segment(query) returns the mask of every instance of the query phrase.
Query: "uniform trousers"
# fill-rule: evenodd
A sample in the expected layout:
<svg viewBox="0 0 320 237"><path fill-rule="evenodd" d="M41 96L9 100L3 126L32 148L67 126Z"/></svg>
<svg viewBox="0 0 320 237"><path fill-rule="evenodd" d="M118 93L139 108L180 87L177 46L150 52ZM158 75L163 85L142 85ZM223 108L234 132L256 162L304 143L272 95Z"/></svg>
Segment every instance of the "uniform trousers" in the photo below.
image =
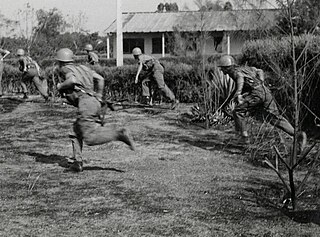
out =
<svg viewBox="0 0 320 237"><path fill-rule="evenodd" d="M23 74L21 82L20 82L22 87L23 93L27 94L28 92L27 85L26 87L26 82L29 82L31 79L35 85L37 89L44 98L47 98L48 96L48 87L47 80L45 79L40 79L39 74L36 68L29 68L28 71Z"/></svg>
<svg viewBox="0 0 320 237"><path fill-rule="evenodd" d="M242 133L248 130L245 121L245 116L252 115L260 120L265 121L280 129L288 134L292 136L294 135L294 129L287 119L284 118L280 113L276 104L275 100L270 91L266 86L262 85L252 89L250 92L244 94L243 97L244 100L243 103L236 105L236 106L233 112L233 116L235 121L235 130Z"/></svg>
<svg viewBox="0 0 320 237"><path fill-rule="evenodd" d="M77 118L73 125L73 131L74 133L69 136L71 139L73 150L73 157L75 160L82 161L82 153L83 143L89 146L104 144L113 141L117 140L119 135L119 131L115 130L114 127L109 127L101 126L100 114L101 108L101 103L93 96L84 93L79 96L78 101L78 105Z"/></svg>
<svg viewBox="0 0 320 237"><path fill-rule="evenodd" d="M163 66L159 63L155 63L153 67L151 72L148 75L142 82L142 96L150 97L150 89L148 84L151 80L153 82L154 80L157 84L158 88L163 94L166 97L171 101L175 101L175 97L173 93L166 84L164 80L164 70Z"/></svg>
<svg viewBox="0 0 320 237"><path fill-rule="evenodd" d="M0 95L1 97L3 93L2 80L4 66L3 60L0 60Z"/></svg>

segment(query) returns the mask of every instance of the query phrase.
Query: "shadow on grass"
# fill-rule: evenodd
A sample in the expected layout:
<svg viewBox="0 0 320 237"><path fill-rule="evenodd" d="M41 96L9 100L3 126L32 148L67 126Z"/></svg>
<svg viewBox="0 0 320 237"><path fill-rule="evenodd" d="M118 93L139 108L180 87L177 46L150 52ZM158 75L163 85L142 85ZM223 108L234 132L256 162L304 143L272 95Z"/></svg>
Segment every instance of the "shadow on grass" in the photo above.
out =
<svg viewBox="0 0 320 237"><path fill-rule="evenodd" d="M24 100L17 98L1 98L0 101L0 112L3 113L9 113L11 112L22 103L24 102Z"/></svg>
<svg viewBox="0 0 320 237"><path fill-rule="evenodd" d="M259 206L269 210L275 211L274 216L279 216L280 213L286 216L295 222L304 224L309 223L320 225L320 210L308 210L310 209L302 210L290 210L283 207L282 203L283 193L282 195L283 186L276 182L263 180L258 178L251 178L249 181L250 184L254 184L255 187L245 188L246 194L244 194L244 198L248 201L255 203ZM255 218L269 219L267 218L269 217L261 213ZM317 203L318 197L314 197L313 204ZM304 201L300 199L298 201L300 204ZM270 215L269 218L270 218L274 215Z"/></svg>
<svg viewBox="0 0 320 237"><path fill-rule="evenodd" d="M34 152L24 152L24 154L26 154L35 158L35 161L38 162L48 164L57 164L62 167L67 168L69 167L68 162L68 157L66 156L61 156L56 154L52 154L48 155Z"/></svg>
<svg viewBox="0 0 320 237"><path fill-rule="evenodd" d="M27 152L23 153L26 154L30 156L35 157L35 161L38 162L48 164L57 164L62 167L65 168L69 168L68 160L69 162L69 160L67 156L62 156L54 154L48 155L43 154L34 152ZM83 170L98 170L113 171L117 172L124 173L125 171L119 169L113 168L105 168L97 166L85 166L84 165Z"/></svg>
<svg viewBox="0 0 320 237"><path fill-rule="evenodd" d="M319 225L320 225L320 210L307 210L293 211L283 210L283 213L291 219L296 222L301 223L313 223Z"/></svg>
<svg viewBox="0 0 320 237"><path fill-rule="evenodd" d="M85 166L84 165L83 170L97 170L112 171L121 173L125 173L125 171L123 170L118 169L114 168L107 168L109 167L105 168L97 166Z"/></svg>

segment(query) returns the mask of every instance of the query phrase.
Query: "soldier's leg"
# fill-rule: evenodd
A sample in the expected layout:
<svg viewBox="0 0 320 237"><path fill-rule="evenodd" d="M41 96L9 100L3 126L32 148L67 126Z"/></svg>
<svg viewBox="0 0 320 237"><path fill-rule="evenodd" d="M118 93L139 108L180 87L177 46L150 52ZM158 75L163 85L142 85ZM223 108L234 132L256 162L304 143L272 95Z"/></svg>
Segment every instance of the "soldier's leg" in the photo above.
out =
<svg viewBox="0 0 320 237"><path fill-rule="evenodd" d="M236 133L237 133L242 136L248 136L247 128L246 125L245 121L248 110L246 106L243 105L245 104L240 104L242 105L237 105L233 111L233 116L235 124L235 129Z"/></svg>
<svg viewBox="0 0 320 237"><path fill-rule="evenodd" d="M148 104L150 101L150 88L149 86L150 80L148 76L147 78L143 79L141 84L142 88L142 96L143 98L142 103Z"/></svg>
<svg viewBox="0 0 320 237"><path fill-rule="evenodd" d="M33 81L37 89L43 97L47 100L48 98L48 89L47 80L45 79L41 80L38 76L34 76L33 79Z"/></svg>
<svg viewBox="0 0 320 237"><path fill-rule="evenodd" d="M291 136L295 135L294 134L294 130L293 126L289 123L289 121L282 116L279 111L273 96L272 95L270 91L266 88L265 99L263 105L263 114L264 119L272 125L280 129L285 132Z"/></svg>
<svg viewBox="0 0 320 237"><path fill-rule="evenodd" d="M261 98L258 94L254 93L250 93L245 95L244 94L243 103L239 104L237 104L233 112L233 115L235 123L235 130L240 133L240 134L246 143L248 143L248 139L249 135L247 130L247 126L245 121L246 117L254 111L258 109L262 102Z"/></svg>
<svg viewBox="0 0 320 237"><path fill-rule="evenodd" d="M3 69L4 65L3 67L3 61L0 61L0 98L3 94L3 88L2 83Z"/></svg>
<svg viewBox="0 0 320 237"><path fill-rule="evenodd" d="M164 80L163 72L159 70L155 70L153 76L157 84L159 90L171 101L175 101L175 95L173 93L165 83Z"/></svg>
<svg viewBox="0 0 320 237"><path fill-rule="evenodd" d="M75 160L82 161L82 154L83 144L83 140L79 125L78 124L78 119L73 125L73 133L68 135L71 140L73 151L73 159Z"/></svg>
<svg viewBox="0 0 320 237"><path fill-rule="evenodd" d="M291 136L294 136L294 128L288 120L281 115L279 111L275 101L271 93L267 93L266 95L266 99L264 103L264 115L267 121L268 122L274 126L285 132ZM297 141L298 139L299 152L303 151L306 145L307 139L306 133L302 131L300 131L299 133L298 131Z"/></svg>
<svg viewBox="0 0 320 237"><path fill-rule="evenodd" d="M21 88L22 86L22 91L24 95L24 97L22 98L27 99L28 97L28 91L27 87L25 83L26 79L22 78L20 82Z"/></svg>
<svg viewBox="0 0 320 237"><path fill-rule="evenodd" d="M88 146L98 145L106 143L113 141L121 141L125 143L133 150L135 149L134 146L133 141L127 130L123 128L119 129L114 129L114 126L110 127L106 126L102 127L98 120L99 116L99 112L101 108L100 102L93 97L88 95L84 95L79 98L79 115L78 124L81 135L82 133L83 140Z"/></svg>

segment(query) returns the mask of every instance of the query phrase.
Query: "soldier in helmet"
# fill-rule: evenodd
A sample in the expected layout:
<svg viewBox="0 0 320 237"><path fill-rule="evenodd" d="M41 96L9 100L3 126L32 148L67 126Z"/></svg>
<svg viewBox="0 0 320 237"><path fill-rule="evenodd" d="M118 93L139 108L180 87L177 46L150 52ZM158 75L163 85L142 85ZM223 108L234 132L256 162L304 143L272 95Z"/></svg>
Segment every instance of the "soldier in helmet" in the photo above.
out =
<svg viewBox="0 0 320 237"><path fill-rule="evenodd" d="M229 55L223 55L218 62L218 66L224 74L228 75L235 81L236 87L235 95L237 102L237 104L233 112L236 132L239 132L243 143L249 143L249 136L245 122L245 117L249 114L258 114L253 112L259 111L263 119L269 122L269 123L282 130L291 136L294 136L294 128L280 113L278 109L274 98L269 89L264 83L264 75L263 70L252 67L236 65L234 58ZM298 140L300 147L301 152L306 144L306 133L301 131L298 135Z"/></svg>
<svg viewBox="0 0 320 237"><path fill-rule="evenodd" d="M78 108L78 115L73 127L74 134L70 135L73 148L73 157L70 163L70 169L77 172L81 172L83 169L83 163L82 152L83 142L90 146L98 145L114 141L121 141L128 145L130 149L135 150L134 143L128 131L124 128L115 129L101 126L100 114L103 90L104 88L104 78L86 66L73 64L73 52L67 48L62 48L57 52L56 59L59 64L58 72L63 81L62 83L58 83L57 86L58 91L65 96L69 103ZM96 91L94 89L94 84L98 85Z"/></svg>
<svg viewBox="0 0 320 237"><path fill-rule="evenodd" d="M86 44L85 47L86 52L87 50L88 58L88 62L90 65L94 65L98 64L99 60L99 58L97 54L93 52L93 46L90 44Z"/></svg>
<svg viewBox="0 0 320 237"><path fill-rule="evenodd" d="M19 58L18 57L19 66L19 70L23 73L22 76L21 82L20 82L22 87L24 96L23 98L26 99L28 98L28 91L27 87L25 83L28 81L32 80L40 94L44 97L47 102L49 98L47 81L45 78L41 77L40 68L37 62L35 61L30 57L25 55L25 51L22 49L18 49L16 54Z"/></svg>
<svg viewBox="0 0 320 237"><path fill-rule="evenodd" d="M3 93L2 83L2 79L4 64L3 65L4 58L10 54L11 53L7 50L0 48L0 57L1 55L0 60L0 97L2 97Z"/></svg>
<svg viewBox="0 0 320 237"><path fill-rule="evenodd" d="M158 87L161 91L171 102L171 109L175 109L177 106L179 102L175 97L173 93L166 84L164 80L164 68L160 62L156 59L148 55L142 54L142 52L140 48L137 47L132 50L132 53L134 57L138 62L138 70L135 79L135 84L139 83L138 82L140 72L143 70L147 72L147 74L146 78L142 80L142 95L148 103L150 96L149 86L147 84L150 80L156 82Z"/></svg>

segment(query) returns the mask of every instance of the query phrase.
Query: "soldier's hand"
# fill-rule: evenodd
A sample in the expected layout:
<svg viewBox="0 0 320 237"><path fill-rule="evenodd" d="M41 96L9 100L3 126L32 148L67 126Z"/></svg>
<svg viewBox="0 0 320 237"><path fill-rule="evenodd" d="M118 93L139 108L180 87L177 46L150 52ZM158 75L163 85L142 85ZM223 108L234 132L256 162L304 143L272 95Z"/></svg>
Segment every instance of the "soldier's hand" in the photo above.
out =
<svg viewBox="0 0 320 237"><path fill-rule="evenodd" d="M240 94L237 96L237 100L238 104L243 104L244 102L243 96Z"/></svg>
<svg viewBox="0 0 320 237"><path fill-rule="evenodd" d="M57 89L59 92L61 85L61 83L58 83L57 85Z"/></svg>

